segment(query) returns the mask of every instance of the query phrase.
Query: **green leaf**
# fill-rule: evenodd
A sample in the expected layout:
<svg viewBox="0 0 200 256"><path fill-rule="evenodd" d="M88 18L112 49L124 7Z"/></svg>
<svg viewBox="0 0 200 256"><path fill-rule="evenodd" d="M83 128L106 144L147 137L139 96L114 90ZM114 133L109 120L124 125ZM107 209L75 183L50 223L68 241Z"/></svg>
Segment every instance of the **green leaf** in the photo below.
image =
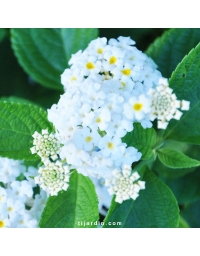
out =
<svg viewBox="0 0 200 256"><path fill-rule="evenodd" d="M140 123L134 123L134 127L133 131L127 133L122 139L123 142L127 144L128 147L132 146L136 148L140 152L142 153L142 159L146 160L150 158L152 156L153 152L153 146L155 145L156 141L156 133L154 129L153 128L149 128L145 129L142 127Z"/></svg>
<svg viewBox="0 0 200 256"><path fill-rule="evenodd" d="M200 165L200 161L193 159L178 151L170 149L171 148L164 148L157 151L158 152L158 156L161 162L168 167L173 168L186 168L195 167Z"/></svg>
<svg viewBox="0 0 200 256"><path fill-rule="evenodd" d="M176 29L171 29L165 32L160 38L156 39L154 43L150 45L146 52L146 54L152 58L158 66L158 70L160 70L163 76L168 78L169 77L170 77L172 73L178 64L183 58L185 55L189 53L192 48L193 48L199 43L200 39L200 29L198 28L174 28Z"/></svg>
<svg viewBox="0 0 200 256"><path fill-rule="evenodd" d="M98 200L96 195L94 186L92 182L89 178L77 173L75 170L71 175L69 184L70 185L67 191L63 191L59 192L58 196L51 196L48 200L45 208L42 214L41 219L39 225L42 228L94 228L98 226L95 223L98 223L99 216L98 209Z"/></svg>
<svg viewBox="0 0 200 256"><path fill-rule="evenodd" d="M200 181L200 168L197 168L195 171L184 176L176 179L165 179L164 181L169 188L171 189L177 200L180 205L187 204L196 201L200 199L200 185L199 187Z"/></svg>
<svg viewBox="0 0 200 256"><path fill-rule="evenodd" d="M105 219L104 224L104 228L112 228L116 227L125 228L148 228L152 227L163 228L167 228L178 227L179 223L179 209L175 198L170 190L154 173L147 169L146 169L142 178L146 183L146 189L139 191L139 197L135 201L131 199L125 201L121 204L116 203L113 198L108 214ZM121 222L123 225L108 225L114 222Z"/></svg>
<svg viewBox="0 0 200 256"><path fill-rule="evenodd" d="M33 146L32 143L33 140L32 135L35 131L41 132L41 130L48 128L50 132L52 129L51 123L47 119L47 112L38 107L34 105L28 104L23 104L11 102L0 102L0 156L5 157L11 158L15 159L36 160L36 155L31 155L30 148Z"/></svg>
<svg viewBox="0 0 200 256"><path fill-rule="evenodd" d="M200 213L200 200L198 201L197 201L192 204L188 205L185 207L184 208L181 212L181 214L186 221L187 221L191 228L200 228L200 217L199 219Z"/></svg>
<svg viewBox="0 0 200 256"><path fill-rule="evenodd" d="M181 216L180 217L179 224L179 228L190 228L189 224L187 223L185 219Z"/></svg>
<svg viewBox="0 0 200 256"><path fill-rule="evenodd" d="M187 55L177 67L169 81L170 86L173 90L179 100L183 100L182 99L190 101L190 107L189 111L184 112L179 121L175 120L171 120L164 134L164 139L172 139L195 144L200 144L200 74L199 70L200 66L200 44Z"/></svg>
<svg viewBox="0 0 200 256"><path fill-rule="evenodd" d="M11 96L9 97L0 97L0 101L4 102L6 102L4 101L9 102L24 103L29 104L33 104L38 105L33 102L24 98L23 98L16 96Z"/></svg>
<svg viewBox="0 0 200 256"><path fill-rule="evenodd" d="M168 167L165 165L163 165L159 158L156 158L156 159L150 169L155 172L159 175L159 177L172 179L176 179L194 171L195 171L196 167L184 168L180 168L176 169ZM200 156L199 152L200 150L200 146L198 145L192 145L184 142L180 142L172 140L168 140L163 142L162 148L169 148L180 152L184 154L193 159L199 160L200 162Z"/></svg>
<svg viewBox="0 0 200 256"><path fill-rule="evenodd" d="M0 42L3 40L7 33L7 30L4 28L0 28Z"/></svg>
<svg viewBox="0 0 200 256"><path fill-rule="evenodd" d="M19 28L15 29L11 29L11 40L13 49L16 56L20 64L29 75L36 81L47 87L52 88L59 90L62 90L62 86L60 82L60 76L68 66L68 62L71 57L71 55L76 53L77 51L85 49L90 41L98 37L98 30L93 28L86 28L88 29L81 28L55 29L45 28L47 29L39 28L36 29L32 28L26 29Z"/></svg>

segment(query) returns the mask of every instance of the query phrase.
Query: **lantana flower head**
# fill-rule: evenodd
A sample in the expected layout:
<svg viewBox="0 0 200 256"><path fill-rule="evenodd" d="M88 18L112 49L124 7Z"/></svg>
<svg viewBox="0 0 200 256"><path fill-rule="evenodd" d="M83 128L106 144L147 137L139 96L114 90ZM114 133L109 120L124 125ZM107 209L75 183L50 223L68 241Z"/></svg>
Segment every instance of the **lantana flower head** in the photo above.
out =
<svg viewBox="0 0 200 256"><path fill-rule="evenodd" d="M101 178L108 180L116 179L119 175L112 171L117 169L124 180L125 169L128 170L125 166L131 166L133 162L139 161L142 155L137 149L122 142L123 137L134 129L134 123L139 122L144 129L151 128L153 119L158 119L158 128L166 128L168 123L171 118L179 119L182 113L178 109L186 110L190 107L188 101L179 101L169 88L167 80L163 78L154 61L135 47L135 42L129 37L120 37L117 39L98 38L92 41L84 51L78 51L69 61L70 68L66 68L61 76L61 83L63 84L65 92L61 97L58 103L53 105L48 111L48 120L53 123L56 132L52 136L57 139L60 146L56 154L56 150L48 156L50 163L43 161L44 165L40 170L40 175L36 178L38 183L47 191L50 187L50 175L54 175L49 171L51 165L59 161L70 170L76 169L78 173L91 177ZM130 186L129 193L123 196L119 195L120 191L116 190L115 192L118 202L131 198L136 199L139 187L144 189L144 183L137 182ZM37 150L35 145L32 150L33 154ZM129 171L129 175L126 179L133 177ZM41 157L43 157L39 151L38 153ZM65 191L68 185L65 184ZM62 189L63 184L58 189ZM48 178L44 175L48 174Z"/></svg>

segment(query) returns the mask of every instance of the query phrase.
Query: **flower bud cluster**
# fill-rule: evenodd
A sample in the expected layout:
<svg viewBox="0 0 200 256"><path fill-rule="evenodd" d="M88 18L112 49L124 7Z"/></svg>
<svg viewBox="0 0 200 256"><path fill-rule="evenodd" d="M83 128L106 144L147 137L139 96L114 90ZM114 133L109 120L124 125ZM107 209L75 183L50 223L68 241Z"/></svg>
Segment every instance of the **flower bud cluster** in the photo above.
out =
<svg viewBox="0 0 200 256"><path fill-rule="evenodd" d="M137 172L131 173L131 166L127 165L124 165L124 166L121 173L121 170L116 169L112 172L113 174L113 178L111 179L106 179L105 182L105 186L109 186L108 192L112 195L116 195L116 197L115 201L119 203L121 203L125 200L127 200L131 198L134 200L139 196L139 192L141 189L145 189L145 182L139 180L140 176Z"/></svg>
<svg viewBox="0 0 200 256"><path fill-rule="evenodd" d="M151 102L151 106L150 119L152 121L156 119L157 117L158 121L158 128L161 129L166 129L170 120L173 119L179 120L183 113L177 108L181 108L181 110L189 110L190 101L189 103L189 101L181 100L183 101L177 100L177 99L176 95L172 92L174 91L169 87L168 80L163 78L160 78L158 82L158 86L156 88L152 88L149 90L148 95L152 98Z"/></svg>
<svg viewBox="0 0 200 256"><path fill-rule="evenodd" d="M56 139L54 134L52 133L49 134L47 128L46 130L42 130L42 134L41 134L36 131L34 133L32 136L34 138L33 143L34 146L30 149L32 153L33 154L37 153L41 158L43 162L48 161L50 157L53 161L54 161L58 159L59 150L60 148L60 144L58 140Z"/></svg>
<svg viewBox="0 0 200 256"><path fill-rule="evenodd" d="M39 175L35 177L35 183L40 185L41 188L47 192L47 194L53 195L57 195L59 191L64 190L66 191L68 187L69 186L67 182L69 182L69 167L67 166L63 166L61 162L59 161L57 161L54 163L49 162L46 166L42 167L40 167L38 171Z"/></svg>
<svg viewBox="0 0 200 256"><path fill-rule="evenodd" d="M47 195L57 195L59 191L63 190L67 190L68 186L69 176L70 174L68 165L61 162L59 158L61 144L60 143L53 133L49 134L48 130L42 130L42 134L38 133L37 131L32 135L34 139L33 144L35 146L30 149L33 154L37 153L40 156L41 160L44 164L43 166L39 168L38 172L39 176L35 176L35 183L40 185L43 190L47 192Z"/></svg>

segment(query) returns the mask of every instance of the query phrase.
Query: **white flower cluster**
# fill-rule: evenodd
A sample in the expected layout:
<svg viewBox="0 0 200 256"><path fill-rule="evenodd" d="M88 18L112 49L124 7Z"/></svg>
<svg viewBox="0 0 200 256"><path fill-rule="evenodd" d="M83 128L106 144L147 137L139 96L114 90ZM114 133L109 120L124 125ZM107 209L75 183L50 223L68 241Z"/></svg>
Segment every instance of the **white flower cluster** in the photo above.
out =
<svg viewBox="0 0 200 256"><path fill-rule="evenodd" d="M56 138L55 137L53 133L50 133L49 135L47 128L46 130L42 130L42 134L41 134L36 131L32 136L34 138L33 143L34 146L30 149L32 153L33 154L37 153L41 158L43 162L49 162L49 158L52 158L50 159L54 160L58 159L59 150L60 148L60 144Z"/></svg>
<svg viewBox="0 0 200 256"><path fill-rule="evenodd" d="M141 189L145 189L145 182L143 181L139 181L140 175L136 172L135 171L132 175L131 172L131 166L128 165L124 165L124 166L121 173L121 170L116 169L112 172L114 177L115 178L110 179L106 179L105 184L105 186L111 186L108 190L108 192L112 195L116 195L116 197L115 201L119 203L121 203L125 200L127 200L131 198L134 200L139 196L139 192Z"/></svg>
<svg viewBox="0 0 200 256"><path fill-rule="evenodd" d="M176 109L182 105L182 110L189 108L189 104L184 101L179 104L171 90L166 83L153 60L140 51L134 46L135 42L129 37L120 37L117 39L111 39L107 42L107 38L99 38L92 41L84 51L80 51L73 55L69 62L70 68L66 69L61 76L61 82L64 86L65 92L61 97L58 103L53 105L48 111L48 120L53 123L56 131L55 137L59 142L60 147L59 152L53 151L51 154L51 160L58 159L60 161L67 163L69 169L75 169L80 173L87 176L106 179L116 179L116 175L112 173L116 168L123 175L124 166L131 166L132 163L140 160L141 154L136 148L127 146L122 140L126 133L133 131L133 122L139 122L144 129L152 127L152 121L158 117L158 128L166 128L166 123L172 118L180 119L180 112ZM127 192L129 196L117 196L118 203L129 198L136 198L136 192L133 194ZM49 178L51 173L45 176L49 180L44 185L47 192L49 184L53 185L57 174L52 177L52 183ZM38 152L37 142L31 151L34 153ZM44 184L44 174L43 177L38 180L39 184ZM132 176L125 177L132 182ZM46 141L44 147L46 151ZM42 172L47 169L41 169Z"/></svg>
<svg viewBox="0 0 200 256"><path fill-rule="evenodd" d="M181 110L189 110L190 101L189 103L189 101L181 100L183 101L177 100L177 99L176 95L172 92L174 91L169 87L168 80L164 78L160 78L158 82L158 86L155 88L150 88L148 95L150 95L152 99L151 107L150 120L152 121L156 119L157 117L158 121L158 128L162 129L166 129L169 121L173 119L179 120L183 113L177 108L181 108Z"/></svg>
<svg viewBox="0 0 200 256"><path fill-rule="evenodd" d="M42 167L40 167L38 171L39 174L40 175L35 177L35 183L40 185L41 188L47 192L47 194L53 195L57 195L59 191L63 190L67 190L68 186L69 186L67 182L69 182L69 167L67 166L63 166L61 162L57 161L55 162L57 163L51 163L49 162L46 166Z"/></svg>
<svg viewBox="0 0 200 256"><path fill-rule="evenodd" d="M29 167L27 173L25 167L22 162L10 159L4 158L0 158L0 222L0 228L34 228L38 227L39 220L47 199L46 193L42 190L41 193L34 196L33 193L33 187L36 186L32 177L36 175L37 169L33 167ZM21 181L15 179L23 174L27 178Z"/></svg>
<svg viewBox="0 0 200 256"><path fill-rule="evenodd" d="M38 133L37 131L32 135L34 139L33 144L35 146L30 149L32 154L37 153L40 157L44 165L38 169L38 173L39 175L34 177L35 183L40 185L41 188L46 191L48 196L51 195L57 195L59 191L63 190L67 190L68 186L69 176L70 176L69 167L67 164L60 161L59 158L61 144L60 143L53 133L49 133L47 129L46 130L42 130L42 134Z"/></svg>

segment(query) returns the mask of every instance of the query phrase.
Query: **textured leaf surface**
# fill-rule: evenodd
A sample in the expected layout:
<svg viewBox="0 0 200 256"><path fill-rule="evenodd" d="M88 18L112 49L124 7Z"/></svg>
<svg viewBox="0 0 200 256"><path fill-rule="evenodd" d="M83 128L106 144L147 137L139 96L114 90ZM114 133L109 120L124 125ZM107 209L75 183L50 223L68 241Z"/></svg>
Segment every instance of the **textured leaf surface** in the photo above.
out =
<svg viewBox="0 0 200 256"><path fill-rule="evenodd" d="M147 169L144 174L143 179L146 183L146 189L139 192L139 197L135 201L131 199L125 201L121 204L116 203L113 198L111 206L105 220L104 228L113 228L117 227L124 228L150 228L158 227L156 228L178 227L179 223L179 211L176 200L171 191L155 174ZM114 222L121 222L123 225L108 225Z"/></svg>
<svg viewBox="0 0 200 256"><path fill-rule="evenodd" d="M68 66L68 62L71 57L71 54L75 54L77 51L85 49L90 41L98 37L98 30L91 28L85 29L81 28L55 29L45 28L47 29L39 28L32 28L26 29L19 28L15 29L11 29L11 40L13 49L17 58L19 62L26 72L38 82L47 87L62 90L62 86L60 82L60 76Z"/></svg>
<svg viewBox="0 0 200 256"><path fill-rule="evenodd" d="M162 75L165 77L169 78L175 69L178 64L183 58L183 57L189 53L191 49L195 47L200 41L200 29L198 28L176 28L166 31L160 38L156 39L154 43L150 45L146 52L146 54L152 58L156 63L158 66L158 70L161 71Z"/></svg>
<svg viewBox="0 0 200 256"><path fill-rule="evenodd" d="M129 147L132 146L139 150L138 151L142 153L142 159L148 159L152 156L153 152L153 146L155 145L156 141L156 133L154 129L153 128L149 128L145 129L142 127L140 123L134 123L134 127L133 131L127 133L122 139L122 141L126 143Z"/></svg>
<svg viewBox="0 0 200 256"><path fill-rule="evenodd" d="M47 119L47 112L38 107L34 105L28 104L21 104L12 102L0 102L0 154L2 157L6 157L15 159L36 160L36 156L31 154L30 149L33 145L32 144L33 139L32 134L36 131L41 132L41 130L48 128L50 132L51 128L52 130L52 126Z"/></svg>
<svg viewBox="0 0 200 256"><path fill-rule="evenodd" d="M183 111L184 113L179 120L171 120L164 134L164 140L165 138L196 144L200 144L200 44L187 55L177 67L173 73L171 78L169 82L170 83L170 87L174 89L174 92L179 100L183 100L182 99L190 101L190 107L189 111Z"/></svg>
<svg viewBox="0 0 200 256"><path fill-rule="evenodd" d="M158 156L161 162L168 167L173 168L186 168L195 167L200 165L200 161L193 159L180 152L167 148L162 149L158 150Z"/></svg>
<svg viewBox="0 0 200 256"><path fill-rule="evenodd" d="M0 97L0 101L4 102L6 102L4 101L9 102L24 103L29 104L33 104L38 106L40 106L31 101L24 98L19 97L15 96L11 96L9 97Z"/></svg>
<svg viewBox="0 0 200 256"><path fill-rule="evenodd" d="M94 228L98 226L93 223L98 221L99 217L98 208L98 202L94 186L92 182L89 178L75 172L71 174L70 181L70 185L67 191L63 191L59 192L58 196L51 196L48 200L45 208L42 214L39 226L42 228Z"/></svg>

